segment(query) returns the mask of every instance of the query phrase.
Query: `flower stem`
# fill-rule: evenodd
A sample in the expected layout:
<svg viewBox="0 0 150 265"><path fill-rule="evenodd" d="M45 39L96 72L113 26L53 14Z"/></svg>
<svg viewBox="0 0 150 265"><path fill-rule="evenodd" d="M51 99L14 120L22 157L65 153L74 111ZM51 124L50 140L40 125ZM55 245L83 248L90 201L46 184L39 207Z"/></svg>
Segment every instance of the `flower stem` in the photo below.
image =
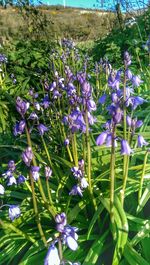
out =
<svg viewBox="0 0 150 265"><path fill-rule="evenodd" d="M145 155L144 160L143 166L142 173L139 186L138 197L138 204L140 201L142 193L142 189L144 178L146 167L146 165L148 157L149 151L146 151Z"/></svg>
<svg viewBox="0 0 150 265"><path fill-rule="evenodd" d="M112 135L112 140L111 153L110 170L110 217L112 225L112 227L113 237L116 238L115 228L114 211L114 198L115 182L115 124L113 124Z"/></svg>
<svg viewBox="0 0 150 265"><path fill-rule="evenodd" d="M123 207L124 204L125 192L127 181L128 175L129 161L129 157L127 154L125 162L124 166L125 164L125 169L123 177L123 184L121 192L121 202Z"/></svg>
<svg viewBox="0 0 150 265"><path fill-rule="evenodd" d="M72 135L72 147L73 153L74 161L76 168L78 165L78 155L77 148L76 135L74 132Z"/></svg>
<svg viewBox="0 0 150 265"><path fill-rule="evenodd" d="M38 187L41 195L46 207L53 217L54 218L56 214L56 211L54 207L52 208L47 202L47 201L42 185L40 178L39 176L38 181ZM27 126L25 127L26 131L28 145L31 147L32 150L32 144L29 132ZM37 164L34 156L33 159L33 165L36 166L37 166ZM33 183L33 188L34 186L34 181Z"/></svg>
<svg viewBox="0 0 150 265"><path fill-rule="evenodd" d="M45 246L47 247L47 242L44 234L43 231L39 216L37 202L35 192L34 182L32 177L31 173L29 173L31 186L32 194L33 205L35 214L35 217L38 229L42 240ZM30 136L26 125L26 132L28 145L32 148L32 146Z"/></svg>

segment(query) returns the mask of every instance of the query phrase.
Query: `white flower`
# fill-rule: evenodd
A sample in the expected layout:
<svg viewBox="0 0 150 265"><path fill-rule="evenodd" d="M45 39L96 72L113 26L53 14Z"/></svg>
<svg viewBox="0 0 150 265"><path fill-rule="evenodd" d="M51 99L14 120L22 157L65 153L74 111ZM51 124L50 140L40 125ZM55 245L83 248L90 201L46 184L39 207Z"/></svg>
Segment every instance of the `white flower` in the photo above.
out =
<svg viewBox="0 0 150 265"><path fill-rule="evenodd" d="M4 195L5 191L4 187L0 184L0 195Z"/></svg>
<svg viewBox="0 0 150 265"><path fill-rule="evenodd" d="M56 249L55 245L52 244L49 249L46 256L44 263L44 265L60 265L60 260L57 248Z"/></svg>
<svg viewBox="0 0 150 265"><path fill-rule="evenodd" d="M85 189L85 187L86 189L89 185L86 179L84 178L85 177L81 178L81 187Z"/></svg>
<svg viewBox="0 0 150 265"><path fill-rule="evenodd" d="M19 206L17 205L10 205L9 212L9 216L12 221L20 216L21 212Z"/></svg>

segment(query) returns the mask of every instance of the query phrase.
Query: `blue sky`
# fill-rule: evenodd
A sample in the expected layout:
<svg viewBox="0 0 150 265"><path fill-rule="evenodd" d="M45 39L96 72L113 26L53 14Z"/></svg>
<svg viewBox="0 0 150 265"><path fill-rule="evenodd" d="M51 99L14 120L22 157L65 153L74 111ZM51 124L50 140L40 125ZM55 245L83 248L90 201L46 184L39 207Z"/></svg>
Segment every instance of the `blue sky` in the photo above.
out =
<svg viewBox="0 0 150 265"><path fill-rule="evenodd" d="M78 7L85 8L93 8L98 7L98 3L97 5L98 0L38 0L40 1L44 4L52 5L56 5L59 4L63 5L64 1L66 2L66 6ZM139 3L142 2L146 4L147 2L148 4L148 0L141 0L143 1L135 0L130 0L129 2L131 3L132 2L134 6L134 8L138 7ZM103 0L102 2L106 3L105 4L105 7L109 8L108 9L112 7L113 6L113 2L115 1L111 0ZM100 3L101 1L101 0L99 1ZM99 6L100 8L100 5Z"/></svg>

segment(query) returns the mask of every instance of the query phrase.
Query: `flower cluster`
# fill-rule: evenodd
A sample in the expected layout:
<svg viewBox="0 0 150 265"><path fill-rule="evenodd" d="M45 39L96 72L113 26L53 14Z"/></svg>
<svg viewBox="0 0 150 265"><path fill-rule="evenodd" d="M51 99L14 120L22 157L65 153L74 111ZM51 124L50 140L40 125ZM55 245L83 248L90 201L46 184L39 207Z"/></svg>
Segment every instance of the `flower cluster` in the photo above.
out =
<svg viewBox="0 0 150 265"><path fill-rule="evenodd" d="M134 118L129 115L130 109L131 107L132 112L140 105L147 101L139 96L134 96L135 91L136 87L140 86L142 82L139 76L135 76L131 71L129 67L131 63L131 57L129 53L125 51L124 56L124 70L121 69L117 71L112 70L108 78L108 85L111 89L111 102L109 106L107 106L107 110L110 114L111 118L104 126L106 130L99 135L96 140L96 144L100 146L106 143L106 147L110 147L114 142L114 146L117 146L117 140L121 141L121 155L129 155L134 152L130 147L129 142L125 139L121 139L120 137L116 137L113 132L113 128L118 125L122 125L124 121L124 117L126 117L126 123L131 133L131 137L133 137L135 133L135 130L141 127L143 123L141 120L137 120L137 117ZM141 135L138 135L138 148L148 144ZM99 100L99 104L105 104L106 98L106 93ZM124 109L126 109L126 116L124 116Z"/></svg>
<svg viewBox="0 0 150 265"><path fill-rule="evenodd" d="M78 195L83 196L83 194L82 194L85 188L86 189L88 187L88 183L85 177L84 176L84 161L83 159L79 161L78 162L78 167L72 167L71 170L75 179L78 181L78 184L74 186L73 187L69 194L70 195Z"/></svg>
<svg viewBox="0 0 150 265"><path fill-rule="evenodd" d="M67 224L67 220L65 212L60 214L58 214L55 216L56 228L59 233L59 237L54 240L50 246L45 259L44 264L45 265L58 265L62 264L79 265L79 263L73 263L69 261L61 260L60 259L60 258L57 247L55 246L57 242L60 242L68 246L71 250L76 251L78 247L77 241L78 237L77 233L76 233L78 229Z"/></svg>

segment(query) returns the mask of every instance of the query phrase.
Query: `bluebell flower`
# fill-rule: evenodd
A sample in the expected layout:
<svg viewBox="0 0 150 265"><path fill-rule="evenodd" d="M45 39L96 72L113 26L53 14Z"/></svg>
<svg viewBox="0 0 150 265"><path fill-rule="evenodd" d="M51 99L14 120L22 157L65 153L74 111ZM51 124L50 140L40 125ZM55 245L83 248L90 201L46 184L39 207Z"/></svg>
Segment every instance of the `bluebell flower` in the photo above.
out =
<svg viewBox="0 0 150 265"><path fill-rule="evenodd" d="M69 139L68 138L64 140L64 144L65 146L69 145Z"/></svg>
<svg viewBox="0 0 150 265"><path fill-rule="evenodd" d="M16 178L12 175L8 177L7 187L8 186L12 186L14 183L16 186L17 183Z"/></svg>
<svg viewBox="0 0 150 265"><path fill-rule="evenodd" d="M126 66L129 66L131 63L131 57L128 51L125 51L124 54L124 62Z"/></svg>
<svg viewBox="0 0 150 265"><path fill-rule="evenodd" d="M147 146L149 143L145 141L144 137L142 135L138 135L138 147L140 147Z"/></svg>
<svg viewBox="0 0 150 265"><path fill-rule="evenodd" d="M21 213L20 209L18 205L10 205L9 210L9 219L10 217L11 221L15 221L13 220L17 218L20 217Z"/></svg>
<svg viewBox="0 0 150 265"><path fill-rule="evenodd" d="M16 102L16 108L18 112L19 112L21 116L24 116L29 107L29 102L27 102L23 101L20 97L17 97Z"/></svg>
<svg viewBox="0 0 150 265"><path fill-rule="evenodd" d="M82 177L82 171L77 167L72 167L71 170L73 174L74 177L78 179L81 177Z"/></svg>
<svg viewBox="0 0 150 265"><path fill-rule="evenodd" d="M137 87L140 86L141 82L142 83L144 82L137 76L133 76L132 78L132 82L133 86Z"/></svg>
<svg viewBox="0 0 150 265"><path fill-rule="evenodd" d="M144 99L138 96L134 97L131 98L132 103L131 101L132 109L134 110L140 105L144 103L146 101Z"/></svg>
<svg viewBox="0 0 150 265"><path fill-rule="evenodd" d="M3 185L0 184L0 195L4 195L5 191L5 187L4 189Z"/></svg>
<svg viewBox="0 0 150 265"><path fill-rule="evenodd" d="M97 110L96 109L96 105L94 101L95 100L90 99L88 100L87 101L87 108L89 112Z"/></svg>
<svg viewBox="0 0 150 265"><path fill-rule="evenodd" d="M108 132L107 134L107 132L103 132L97 137L96 141L96 145L100 146L104 144L106 140Z"/></svg>
<svg viewBox="0 0 150 265"><path fill-rule="evenodd" d="M58 213L55 217L55 222L58 224L62 224L64 227L67 223L67 220L66 215L63 211L63 213L59 214Z"/></svg>
<svg viewBox="0 0 150 265"><path fill-rule="evenodd" d="M50 104L49 97L50 96L46 95L43 100L42 103L42 107L43 105L44 109L47 109L48 108Z"/></svg>
<svg viewBox="0 0 150 265"><path fill-rule="evenodd" d="M99 98L98 102L101 104L105 104L105 103L107 96L108 95L104 94Z"/></svg>
<svg viewBox="0 0 150 265"><path fill-rule="evenodd" d="M112 134L111 133L107 135L106 141L106 145L107 147L111 147L112 145ZM114 147L117 147L117 142L115 138L114 141Z"/></svg>
<svg viewBox="0 0 150 265"><path fill-rule="evenodd" d="M82 177L80 180L80 182L81 188L86 189L89 185L86 179L87 178Z"/></svg>
<svg viewBox="0 0 150 265"><path fill-rule="evenodd" d="M10 160L8 163L8 167L9 171L14 172L16 168L14 160Z"/></svg>
<svg viewBox="0 0 150 265"><path fill-rule="evenodd" d="M40 134L41 135L42 135L43 137L44 133L48 131L48 129L45 125L41 124L40 123L37 127Z"/></svg>
<svg viewBox="0 0 150 265"><path fill-rule="evenodd" d="M37 181L39 178L39 173L40 167L38 166L31 166L31 174L34 180Z"/></svg>
<svg viewBox="0 0 150 265"><path fill-rule="evenodd" d="M48 180L52 175L52 169L50 167L46 166L45 167L45 176Z"/></svg>
<svg viewBox="0 0 150 265"><path fill-rule="evenodd" d="M132 123L132 121L131 117L127 115L126 117L126 121L128 126L131 127Z"/></svg>
<svg viewBox="0 0 150 265"><path fill-rule="evenodd" d="M24 162L27 166L30 166L31 162L33 158L33 155L31 147L27 147L26 149L22 154L22 156L21 156Z"/></svg>
<svg viewBox="0 0 150 265"><path fill-rule="evenodd" d="M14 127L13 130L14 135L17 136L19 134L20 135L24 132L26 124L24 120L21 120L19 123L17 122Z"/></svg>
<svg viewBox="0 0 150 265"><path fill-rule="evenodd" d="M80 195L82 197L83 196L82 192L83 192L79 185L75 185L69 193L69 195Z"/></svg>
<svg viewBox="0 0 150 265"><path fill-rule="evenodd" d="M50 246L47 253L46 257L44 261L44 265L60 265L61 263L60 264L60 260L59 256L58 251L54 244L50 245Z"/></svg>
<svg viewBox="0 0 150 265"><path fill-rule="evenodd" d="M71 250L76 251L78 247L78 243L77 242L78 236L76 232L78 229L76 227L72 227L68 225L67 224L64 228L63 234L64 236L64 240L65 242Z"/></svg>
<svg viewBox="0 0 150 265"><path fill-rule="evenodd" d="M125 73L127 79L131 80L133 76L131 70L127 69Z"/></svg>
<svg viewBox="0 0 150 265"><path fill-rule="evenodd" d="M26 180L26 179L23 175L19 175L19 177L17 179L17 183L20 184L24 183Z"/></svg>
<svg viewBox="0 0 150 265"><path fill-rule="evenodd" d="M38 117L36 113L34 112L32 112L29 117L28 119L34 120L38 120Z"/></svg>
<svg viewBox="0 0 150 265"><path fill-rule="evenodd" d="M130 147L126 139L125 141L124 138L121 142L121 154L124 155L131 155L129 154L133 153L133 151Z"/></svg>

